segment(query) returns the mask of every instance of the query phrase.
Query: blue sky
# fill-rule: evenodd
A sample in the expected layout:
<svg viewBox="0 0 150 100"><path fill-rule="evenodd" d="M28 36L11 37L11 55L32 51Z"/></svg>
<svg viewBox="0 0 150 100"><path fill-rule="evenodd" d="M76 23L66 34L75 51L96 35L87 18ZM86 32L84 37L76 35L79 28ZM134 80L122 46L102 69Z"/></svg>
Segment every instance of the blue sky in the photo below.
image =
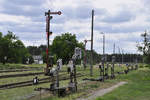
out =
<svg viewBox="0 0 150 100"><path fill-rule="evenodd" d="M46 44L45 21L45 17L44 13L50 9L52 11L61 11L63 15L57 16L59 15L54 15L51 23L51 30L53 34L50 38L51 42L55 36L60 35L63 33L68 32L76 34L77 38L80 42L84 41L86 39L90 39L91 27L91 10L93 9L95 10L94 23L94 50L98 52L98 53L102 53L102 36L101 32L104 32L106 36L106 53L112 53L113 43L116 43L117 48L119 47L123 49L125 53L133 53L137 52L136 46L137 42L141 42L140 34L144 32L147 29L149 32L150 18L150 6L149 8L150 0L0 0L0 31L6 34L8 30L13 32L23 41L26 46L31 45L35 45ZM87 46L88 50L90 47L90 43L88 43Z"/></svg>

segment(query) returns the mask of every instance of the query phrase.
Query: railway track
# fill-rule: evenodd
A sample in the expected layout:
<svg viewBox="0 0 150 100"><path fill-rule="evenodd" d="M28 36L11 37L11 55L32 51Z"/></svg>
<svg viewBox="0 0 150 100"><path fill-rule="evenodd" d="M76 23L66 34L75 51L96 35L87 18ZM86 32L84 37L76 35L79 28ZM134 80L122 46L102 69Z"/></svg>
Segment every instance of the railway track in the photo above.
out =
<svg viewBox="0 0 150 100"><path fill-rule="evenodd" d="M32 85L35 85L33 84L33 80L30 80L30 81L18 82L18 83L4 84L4 85L0 85L0 90L4 90L4 89L12 89L12 88L17 88L18 87L32 86ZM39 83L38 84L49 83L49 82L52 82L52 80L48 77L48 78L42 78L42 79L39 79ZM62 81L62 80L67 80L71 78L69 76L66 77L66 76L63 75L66 75L66 74L63 74L60 76L60 81ZM81 77L85 75L80 73L77 74L77 77ZM63 76L63 77L62 76Z"/></svg>
<svg viewBox="0 0 150 100"><path fill-rule="evenodd" d="M0 69L0 73L11 72L17 72L30 71L36 71L44 69L41 67L37 68L35 67L31 67L27 68L29 67L25 67L23 68L18 68L20 69L16 68L18 69L13 68L7 69Z"/></svg>
<svg viewBox="0 0 150 100"><path fill-rule="evenodd" d="M23 66L18 67L12 66L10 67L5 67L7 68L3 67L0 67L0 70L14 70L19 69L17 70L22 69L42 69L44 67L35 67L27 66L29 67Z"/></svg>
<svg viewBox="0 0 150 100"><path fill-rule="evenodd" d="M0 73L4 73L13 72L19 72L30 71L34 71L43 70L41 69L14 69L10 70L0 70Z"/></svg>
<svg viewBox="0 0 150 100"><path fill-rule="evenodd" d="M41 75L45 73L43 72L37 72L33 73L28 73L20 74L16 74L4 75L0 76L0 79L6 78L19 77L32 76L37 75Z"/></svg>
<svg viewBox="0 0 150 100"><path fill-rule="evenodd" d="M44 72L29 72L31 73L26 73L16 74L2 75L1 74L0 79L9 78L20 77L31 76L38 75L42 75L43 74L44 76ZM61 70L63 71L59 71L62 72L67 72L65 70ZM82 71L84 70L80 70L78 71Z"/></svg>
<svg viewBox="0 0 150 100"><path fill-rule="evenodd" d="M33 80L29 80L29 81L20 82L7 84L1 85L0 86L0 90L8 89L20 87L30 86L34 85L33 82ZM0 78L17 77L25 76L26 75L27 76L40 74L44 74L44 72L40 72L38 73L34 73L20 74L10 75L0 76ZM45 78L39 79L39 83L38 84L48 83L52 81L48 76L47 78ZM60 81L65 80L71 79L70 78L67 74L67 77L65 76L66 74L61 74L60 77ZM86 75L84 74L78 73L77 76L77 77L81 77ZM115 72L116 77L118 73L119 74L124 74L122 71L121 73ZM65 71L60 71L63 72L67 72Z"/></svg>
<svg viewBox="0 0 150 100"><path fill-rule="evenodd" d="M0 73L5 73L8 72L6 73L11 72L18 72L29 71L33 71L31 70L23 69L25 70L0 70Z"/></svg>

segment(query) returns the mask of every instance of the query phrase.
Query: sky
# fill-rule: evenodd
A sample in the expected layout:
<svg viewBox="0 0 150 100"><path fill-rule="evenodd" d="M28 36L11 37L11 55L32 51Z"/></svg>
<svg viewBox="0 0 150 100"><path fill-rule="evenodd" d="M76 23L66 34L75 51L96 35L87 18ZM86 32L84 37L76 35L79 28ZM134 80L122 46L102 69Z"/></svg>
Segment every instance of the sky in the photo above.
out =
<svg viewBox="0 0 150 100"><path fill-rule="evenodd" d="M78 41L82 42L86 39L90 39L91 33L91 12L93 8L94 10L94 50L99 53L102 53L102 39L103 35L101 33L105 33L106 41L106 45L105 52L109 54L113 52L113 44L116 43L116 52L119 52L120 47L124 53L138 53L136 47L137 43L141 43L142 39L140 35L146 30L149 31L150 21L150 0L0 0L0 30L4 35L7 34L7 31L11 31L23 41L26 46L32 45L33 46L46 45L46 39L45 24L46 26L45 18L46 20L45 14L49 9L52 11L61 11L63 15L53 15L53 19L51 21L51 30L53 33L50 39L51 43L53 41L54 37L62 34L68 32L76 35ZM87 49L90 49L90 43L87 43Z"/></svg>

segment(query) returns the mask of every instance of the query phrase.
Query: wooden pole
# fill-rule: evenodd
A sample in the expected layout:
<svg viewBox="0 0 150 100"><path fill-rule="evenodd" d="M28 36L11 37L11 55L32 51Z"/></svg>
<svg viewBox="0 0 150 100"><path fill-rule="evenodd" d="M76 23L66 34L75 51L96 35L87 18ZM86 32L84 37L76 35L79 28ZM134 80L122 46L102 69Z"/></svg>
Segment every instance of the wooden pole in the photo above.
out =
<svg viewBox="0 0 150 100"><path fill-rule="evenodd" d="M91 25L92 23L91 28L91 61L90 72L90 76L93 76L93 32L94 20L94 10L92 10L92 21Z"/></svg>

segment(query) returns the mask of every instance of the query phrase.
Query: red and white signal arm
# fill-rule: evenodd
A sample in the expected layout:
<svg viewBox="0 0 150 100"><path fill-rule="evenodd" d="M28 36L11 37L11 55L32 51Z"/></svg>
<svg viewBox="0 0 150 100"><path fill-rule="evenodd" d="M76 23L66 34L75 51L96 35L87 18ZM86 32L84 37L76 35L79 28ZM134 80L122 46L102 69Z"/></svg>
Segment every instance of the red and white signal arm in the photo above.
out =
<svg viewBox="0 0 150 100"><path fill-rule="evenodd" d="M61 15L62 14L61 11L58 11L58 15Z"/></svg>

